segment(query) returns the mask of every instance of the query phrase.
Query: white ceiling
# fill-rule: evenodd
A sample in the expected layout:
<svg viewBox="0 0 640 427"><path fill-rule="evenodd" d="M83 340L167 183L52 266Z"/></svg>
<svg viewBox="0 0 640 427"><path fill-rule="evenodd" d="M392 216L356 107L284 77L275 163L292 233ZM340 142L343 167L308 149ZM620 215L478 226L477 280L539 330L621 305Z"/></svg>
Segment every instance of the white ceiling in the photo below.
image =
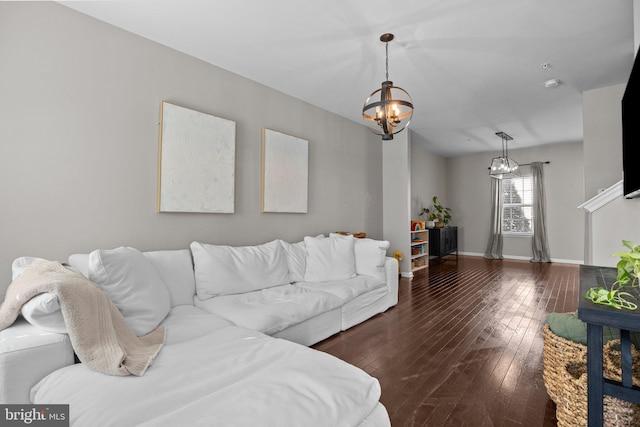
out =
<svg viewBox="0 0 640 427"><path fill-rule="evenodd" d="M396 35L395 40L389 44L389 78L413 96L415 111L410 127L418 136L413 138L434 153L448 157L477 152L500 150L501 140L493 134L502 130L514 137L509 149L582 140L582 91L627 82L633 59L633 29L632 2L628 0L326 0L124 0L60 2L66 6L203 60L360 123L363 103L385 78L385 48L378 36L388 31ZM543 82L556 77L563 82L556 88L546 89ZM543 70L542 63L549 63L550 67Z"/></svg>

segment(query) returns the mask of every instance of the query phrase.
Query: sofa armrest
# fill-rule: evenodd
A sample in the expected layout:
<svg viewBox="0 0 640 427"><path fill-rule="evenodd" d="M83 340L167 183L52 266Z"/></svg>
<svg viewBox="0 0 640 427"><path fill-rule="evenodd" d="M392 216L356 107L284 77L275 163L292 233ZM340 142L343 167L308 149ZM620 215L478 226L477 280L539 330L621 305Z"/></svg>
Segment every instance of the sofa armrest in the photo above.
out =
<svg viewBox="0 0 640 427"><path fill-rule="evenodd" d="M22 404L30 403L30 389L39 381L51 372L63 367L74 363L74 352L68 335L44 331L19 318L12 326L0 332L0 403L7 404L11 403Z"/></svg>
<svg viewBox="0 0 640 427"><path fill-rule="evenodd" d="M391 257L386 257L385 264L385 269L386 279L387 285L389 289L390 299L390 303L389 307L394 306L398 303L398 282L398 262L395 258Z"/></svg>

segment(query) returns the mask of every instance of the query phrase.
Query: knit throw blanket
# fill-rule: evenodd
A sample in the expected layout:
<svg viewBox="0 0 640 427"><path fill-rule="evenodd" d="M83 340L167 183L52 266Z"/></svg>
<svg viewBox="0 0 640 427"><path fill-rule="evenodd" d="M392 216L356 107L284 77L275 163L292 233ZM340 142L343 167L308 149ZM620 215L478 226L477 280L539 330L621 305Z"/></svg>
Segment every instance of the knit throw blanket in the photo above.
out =
<svg viewBox="0 0 640 427"><path fill-rule="evenodd" d="M122 315L101 288L78 272L70 269L57 262L41 260L35 262L17 277L9 286L4 301L0 307L0 331L12 325L20 312L21 307L33 297L42 293L49 292L57 296L72 345L80 361L93 370L106 374L120 376L132 375L141 376L151 364L164 343L164 327L160 326L145 336L137 337L126 325Z"/></svg>

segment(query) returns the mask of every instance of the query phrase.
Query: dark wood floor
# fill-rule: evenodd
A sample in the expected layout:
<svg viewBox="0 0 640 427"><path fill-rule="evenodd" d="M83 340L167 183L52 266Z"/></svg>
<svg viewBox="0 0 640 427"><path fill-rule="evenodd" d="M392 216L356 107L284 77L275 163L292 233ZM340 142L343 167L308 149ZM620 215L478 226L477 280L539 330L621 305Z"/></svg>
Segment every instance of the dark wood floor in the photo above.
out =
<svg viewBox="0 0 640 427"><path fill-rule="evenodd" d="M546 313L576 310L579 275L579 266L564 264L543 264L509 260L487 260L478 257L450 256L415 274L414 280L400 279L399 305L357 326L317 344L313 347L334 355L361 368L379 379L382 389L381 400L389 412L394 427L407 426L555 426L555 409L544 388L542 355L543 349L542 328Z"/></svg>

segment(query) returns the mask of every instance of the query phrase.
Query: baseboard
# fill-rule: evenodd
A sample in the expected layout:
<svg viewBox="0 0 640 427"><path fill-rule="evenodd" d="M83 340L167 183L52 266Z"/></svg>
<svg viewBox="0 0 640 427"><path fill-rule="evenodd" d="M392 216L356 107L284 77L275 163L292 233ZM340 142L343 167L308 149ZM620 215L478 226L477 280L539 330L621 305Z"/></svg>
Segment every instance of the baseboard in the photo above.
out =
<svg viewBox="0 0 640 427"><path fill-rule="evenodd" d="M584 264L583 260L559 259L553 258L552 257L551 262L555 263L576 264ZM512 255L503 255L503 259L521 260L530 261L531 257L520 256ZM465 252L459 252L460 255L473 256L482 257L485 255L481 253Z"/></svg>
<svg viewBox="0 0 640 427"><path fill-rule="evenodd" d="M552 262L557 263L576 264L580 265L584 264L584 260L577 260L563 259L559 259L551 258Z"/></svg>

